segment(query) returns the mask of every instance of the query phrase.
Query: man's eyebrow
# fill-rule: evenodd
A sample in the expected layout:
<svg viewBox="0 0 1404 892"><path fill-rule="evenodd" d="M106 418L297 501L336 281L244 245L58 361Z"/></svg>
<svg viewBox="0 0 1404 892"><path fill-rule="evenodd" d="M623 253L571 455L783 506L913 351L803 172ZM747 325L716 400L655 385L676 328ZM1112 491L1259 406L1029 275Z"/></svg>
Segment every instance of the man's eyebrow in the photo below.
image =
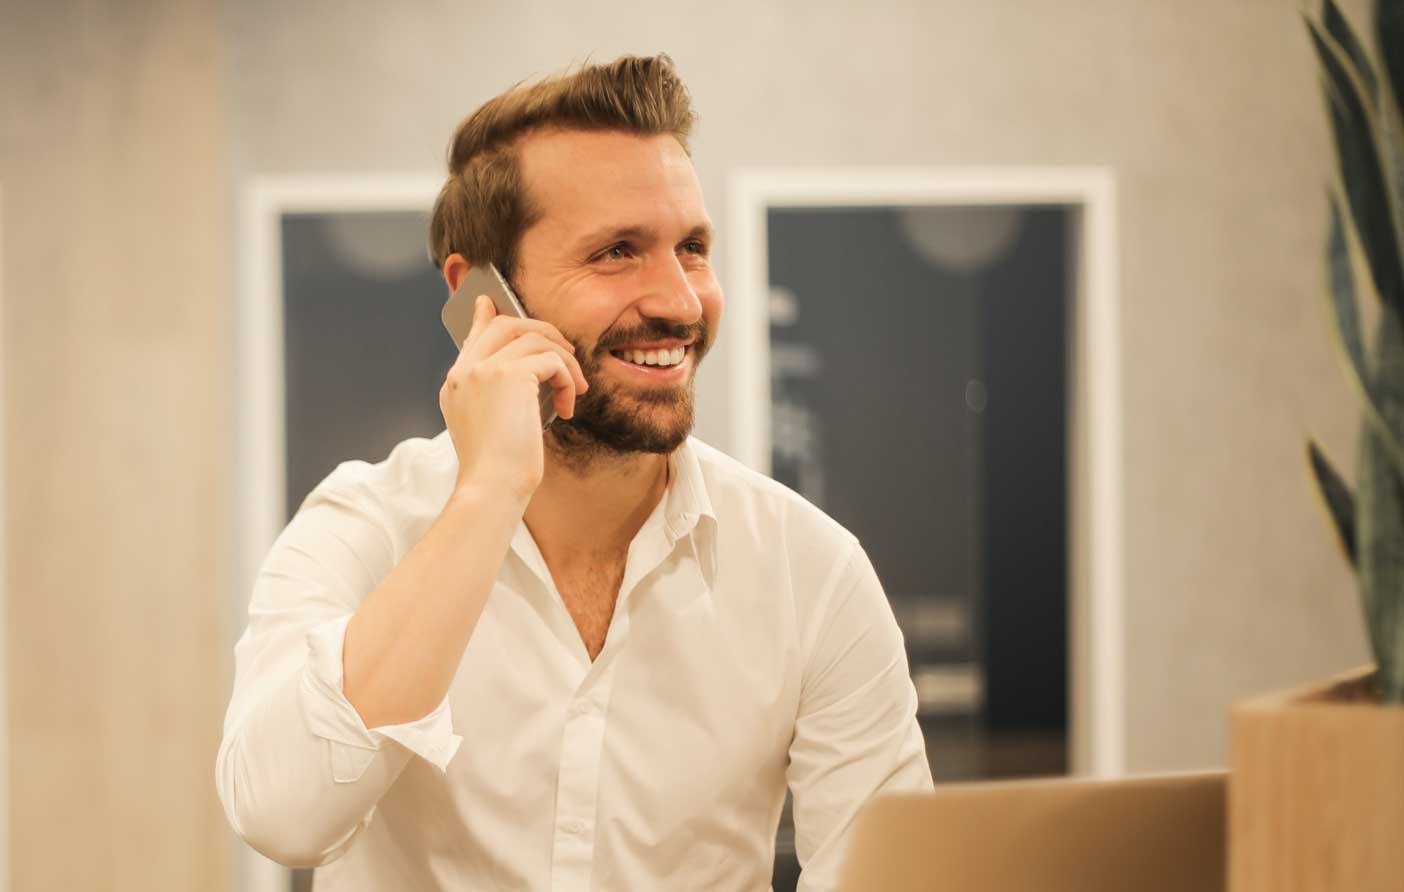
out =
<svg viewBox="0 0 1404 892"><path fill-rule="evenodd" d="M577 240L578 249L584 249L600 244L631 240L636 241L649 241L656 238L657 233L653 228L640 226L605 226L589 233ZM713 227L708 223L698 223L684 237L682 241L697 239L709 241L713 238Z"/></svg>
<svg viewBox="0 0 1404 892"><path fill-rule="evenodd" d="M649 228L638 226L615 226L611 225L594 230L579 239L577 244L581 249L608 242L612 242L627 240L645 240L653 236L653 231Z"/></svg>

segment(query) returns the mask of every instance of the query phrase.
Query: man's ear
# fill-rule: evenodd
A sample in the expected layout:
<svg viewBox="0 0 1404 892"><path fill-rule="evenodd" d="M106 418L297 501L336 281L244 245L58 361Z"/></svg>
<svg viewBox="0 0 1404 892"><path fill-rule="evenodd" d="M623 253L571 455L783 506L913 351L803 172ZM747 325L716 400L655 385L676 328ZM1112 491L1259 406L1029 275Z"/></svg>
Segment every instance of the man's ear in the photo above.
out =
<svg viewBox="0 0 1404 892"><path fill-rule="evenodd" d="M452 253L443 261L442 272L450 294L456 291L463 278L471 268L471 264L461 254Z"/></svg>

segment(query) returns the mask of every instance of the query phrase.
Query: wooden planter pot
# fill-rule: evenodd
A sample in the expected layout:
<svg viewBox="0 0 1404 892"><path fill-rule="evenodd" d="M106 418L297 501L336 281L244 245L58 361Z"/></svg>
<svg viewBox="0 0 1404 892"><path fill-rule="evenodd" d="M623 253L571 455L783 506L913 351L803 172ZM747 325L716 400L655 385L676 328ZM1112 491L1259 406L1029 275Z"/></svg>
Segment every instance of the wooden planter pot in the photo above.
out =
<svg viewBox="0 0 1404 892"><path fill-rule="evenodd" d="M1233 707L1229 809L1229 888L1231 892L1395 892L1404 889L1404 706L1381 706L1368 690L1373 667L1346 674L1325 684L1243 702Z"/></svg>

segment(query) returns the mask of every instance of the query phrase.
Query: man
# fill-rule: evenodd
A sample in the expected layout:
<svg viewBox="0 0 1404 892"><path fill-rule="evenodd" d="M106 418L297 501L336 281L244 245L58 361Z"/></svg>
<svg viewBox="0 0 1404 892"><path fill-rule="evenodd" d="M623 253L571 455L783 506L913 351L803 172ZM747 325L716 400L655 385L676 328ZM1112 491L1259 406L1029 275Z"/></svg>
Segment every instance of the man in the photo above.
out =
<svg viewBox="0 0 1404 892"><path fill-rule="evenodd" d="M236 649L236 681L216 770L230 823L255 849L290 866L318 866L317 890L751 890L768 888L786 784L793 792L802 889L831 889L854 814L874 793L931 789L901 636L873 569L853 536L794 494L691 438L693 377L718 330L723 298L711 266L712 229L686 146L694 114L669 59L625 58L503 93L460 125L430 230L431 250L451 293L473 265L496 263L533 318L500 317L479 297L471 331L439 394L446 432L401 443L383 463L344 462L310 494L272 549L253 590L248 628ZM542 434L537 388L549 382L560 417Z"/></svg>

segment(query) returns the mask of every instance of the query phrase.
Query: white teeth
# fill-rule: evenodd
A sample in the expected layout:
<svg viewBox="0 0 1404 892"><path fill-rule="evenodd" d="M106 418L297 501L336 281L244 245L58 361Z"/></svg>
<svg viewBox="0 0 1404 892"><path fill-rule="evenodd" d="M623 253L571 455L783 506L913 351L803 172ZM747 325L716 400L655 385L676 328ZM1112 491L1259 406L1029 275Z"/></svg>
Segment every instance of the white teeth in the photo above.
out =
<svg viewBox="0 0 1404 892"><path fill-rule="evenodd" d="M616 354L621 358L634 364L666 367L680 364L686 356L686 348L681 347L672 349L643 351L639 350L625 351L620 351Z"/></svg>

